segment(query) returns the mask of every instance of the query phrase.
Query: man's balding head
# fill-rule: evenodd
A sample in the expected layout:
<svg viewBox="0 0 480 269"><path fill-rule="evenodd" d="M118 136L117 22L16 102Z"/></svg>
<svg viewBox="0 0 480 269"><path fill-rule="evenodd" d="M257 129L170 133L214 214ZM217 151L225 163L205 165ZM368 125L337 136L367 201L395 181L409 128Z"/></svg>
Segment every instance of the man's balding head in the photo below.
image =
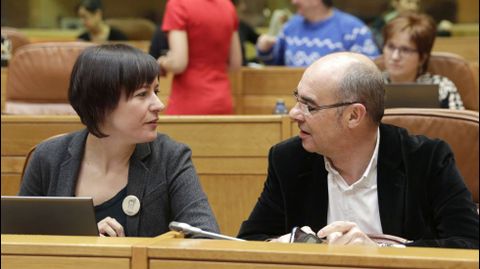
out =
<svg viewBox="0 0 480 269"><path fill-rule="evenodd" d="M312 85L318 85L318 90L326 85L332 87L339 102L352 102L357 101L362 103L366 106L368 115L370 119L378 125L383 117L384 109L384 85L382 75L380 71L372 60L361 54L349 52L340 52L326 55L316 61L306 69L300 84L308 81Z"/></svg>

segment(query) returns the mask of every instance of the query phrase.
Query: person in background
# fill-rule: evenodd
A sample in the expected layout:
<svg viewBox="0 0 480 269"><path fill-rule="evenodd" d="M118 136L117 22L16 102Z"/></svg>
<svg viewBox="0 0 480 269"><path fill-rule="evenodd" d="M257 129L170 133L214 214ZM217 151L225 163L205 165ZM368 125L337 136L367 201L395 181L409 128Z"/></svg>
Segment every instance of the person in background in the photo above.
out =
<svg viewBox="0 0 480 269"><path fill-rule="evenodd" d="M381 73L372 60L358 53L340 52L324 56L307 68L294 92L297 103L290 111L289 116L298 124L299 134L270 148L268 159L268 173L264 188L250 216L241 226L238 237L246 239L288 242L294 227L302 227L305 232L324 239L327 244L377 246L374 235L391 235L407 239L406 246L450 247L455 248L479 248L479 216L471 195L455 163L454 155L448 144L442 140L410 135L406 129L381 123L384 112L384 87Z"/></svg>
<svg viewBox="0 0 480 269"><path fill-rule="evenodd" d="M246 66L248 62L259 62L256 58L247 59L245 46L246 42L255 45L259 36L253 27L243 20L239 19L239 26L238 30L241 47L242 57L242 65ZM165 34L162 30L161 24L156 30L152 38L150 47L149 48L149 54L156 58L165 55L168 51L168 42L167 38ZM233 2L236 7L237 11L245 10L246 4L243 0L233 0Z"/></svg>
<svg viewBox="0 0 480 269"><path fill-rule="evenodd" d="M124 41L128 39L125 34L119 30L115 28L110 26L103 21L103 8L102 4L100 0L84 0L78 5L77 10L78 15L81 19L83 24L87 31L79 35L78 39L86 41L98 42L113 41Z"/></svg>
<svg viewBox="0 0 480 269"><path fill-rule="evenodd" d="M291 11L287 8L282 8L284 9L278 9L274 10L271 16L270 23L269 21L268 35L273 36L277 36L280 32L284 25L292 16L292 15Z"/></svg>
<svg viewBox="0 0 480 269"><path fill-rule="evenodd" d="M162 26L163 31L166 32L170 50L167 55L159 57L157 61L163 71L174 73L171 92L168 102L166 113L171 115L186 114L192 115L205 114L233 114L233 105L228 72L240 68L242 63L242 55L238 32L238 18L232 2L223 0L196 1L180 0L169 0L167 3Z"/></svg>
<svg viewBox="0 0 480 269"><path fill-rule="evenodd" d="M165 34L162 30L160 25L155 31L152 37L152 38L149 49L149 54L156 59L167 54L169 48L168 46L168 42L167 38Z"/></svg>
<svg viewBox="0 0 480 269"><path fill-rule="evenodd" d="M26 196L81 196L92 197L100 235L111 236L157 236L169 231L168 224L172 221L184 222L211 232L218 232L218 226L205 195L201 187L191 159L191 150L185 145L175 141L164 134L157 133L158 115L165 107L157 96L159 83L158 78L160 70L156 60L152 57L135 48L121 44L106 44L87 48L83 51L73 67L68 94L70 103L79 116L86 129L48 140L38 145L29 162L21 184L19 195Z"/></svg>
<svg viewBox="0 0 480 269"><path fill-rule="evenodd" d="M334 8L331 0L292 0L292 2L297 8L297 13L286 23L278 36L261 35L257 42L257 52L258 58L266 64L271 65L282 65L296 67L305 67L309 65L319 58L332 52L349 51L361 53L373 58L377 57L379 53L369 29L362 21L351 15Z"/></svg>
<svg viewBox="0 0 480 269"><path fill-rule="evenodd" d="M385 83L412 83L435 84L439 85L439 99L440 107L454 109L464 109L463 103L455 85L451 80L446 77L439 75L434 75L427 72L428 63L436 35L436 27L432 18L428 15L414 12L405 12L390 21L383 29L383 38L385 42L383 49L383 54L385 65L384 79Z"/></svg>
<svg viewBox="0 0 480 269"><path fill-rule="evenodd" d="M255 45L259 36L259 35L252 26L240 18L239 21L239 25L238 32L241 46L242 60L242 65L245 66L250 62L258 63L258 60L255 58L247 59L246 50L246 44L249 43ZM246 8L246 4L244 0L232 0L235 6L238 13L242 13Z"/></svg>
<svg viewBox="0 0 480 269"><path fill-rule="evenodd" d="M379 47L383 47L383 40L382 31L385 25L400 14L404 12L411 11L418 12L420 8L420 0L391 0L390 3L391 8L387 12L383 14L379 17L372 23L371 28L373 34L375 38L376 43Z"/></svg>
<svg viewBox="0 0 480 269"><path fill-rule="evenodd" d="M246 43L249 43L255 45L258 39L259 35L252 26L240 19L239 23L239 27L238 31L241 45L242 61L242 65L246 66L249 62L253 62L257 63L258 59L255 58L257 57L247 59L246 50L245 45L246 47Z"/></svg>

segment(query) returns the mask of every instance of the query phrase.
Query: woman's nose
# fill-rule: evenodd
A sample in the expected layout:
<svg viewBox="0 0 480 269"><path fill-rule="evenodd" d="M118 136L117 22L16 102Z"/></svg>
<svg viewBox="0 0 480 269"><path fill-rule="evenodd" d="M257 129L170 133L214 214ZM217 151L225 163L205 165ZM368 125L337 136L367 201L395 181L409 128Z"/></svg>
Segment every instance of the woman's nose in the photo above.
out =
<svg viewBox="0 0 480 269"><path fill-rule="evenodd" d="M160 112L164 110L165 109L165 105L164 104L156 94L155 93L153 99L154 97L153 104L152 103L151 108L152 110Z"/></svg>

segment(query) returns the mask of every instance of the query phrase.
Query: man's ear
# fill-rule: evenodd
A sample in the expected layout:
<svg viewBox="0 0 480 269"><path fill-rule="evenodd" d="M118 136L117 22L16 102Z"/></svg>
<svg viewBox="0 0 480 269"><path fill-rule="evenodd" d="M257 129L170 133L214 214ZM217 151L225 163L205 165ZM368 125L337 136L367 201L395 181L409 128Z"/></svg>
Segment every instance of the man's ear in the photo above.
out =
<svg viewBox="0 0 480 269"><path fill-rule="evenodd" d="M361 124L361 123L365 118L367 113L365 105L364 105L360 103L356 103L349 106L348 111L348 127L353 128L354 128Z"/></svg>

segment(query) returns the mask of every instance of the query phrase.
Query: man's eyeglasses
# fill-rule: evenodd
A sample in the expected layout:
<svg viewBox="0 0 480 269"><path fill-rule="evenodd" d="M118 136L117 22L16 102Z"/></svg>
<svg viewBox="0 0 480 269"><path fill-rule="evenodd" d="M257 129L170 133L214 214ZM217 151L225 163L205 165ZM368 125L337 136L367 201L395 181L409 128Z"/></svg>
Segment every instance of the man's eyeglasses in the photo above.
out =
<svg viewBox="0 0 480 269"><path fill-rule="evenodd" d="M402 56L410 56L418 52L418 50L411 48L410 48L403 46L397 47L390 43L387 43L383 49L389 53L393 53L396 51L398 51L399 55Z"/></svg>
<svg viewBox="0 0 480 269"><path fill-rule="evenodd" d="M314 112L326 109L334 108L351 105L353 104L360 103L362 103L358 101L337 103L328 105L312 106L308 104L300 97L299 98L298 92L296 89L293 93L294 97L295 98L298 105L300 112L301 110L304 115L312 115Z"/></svg>

